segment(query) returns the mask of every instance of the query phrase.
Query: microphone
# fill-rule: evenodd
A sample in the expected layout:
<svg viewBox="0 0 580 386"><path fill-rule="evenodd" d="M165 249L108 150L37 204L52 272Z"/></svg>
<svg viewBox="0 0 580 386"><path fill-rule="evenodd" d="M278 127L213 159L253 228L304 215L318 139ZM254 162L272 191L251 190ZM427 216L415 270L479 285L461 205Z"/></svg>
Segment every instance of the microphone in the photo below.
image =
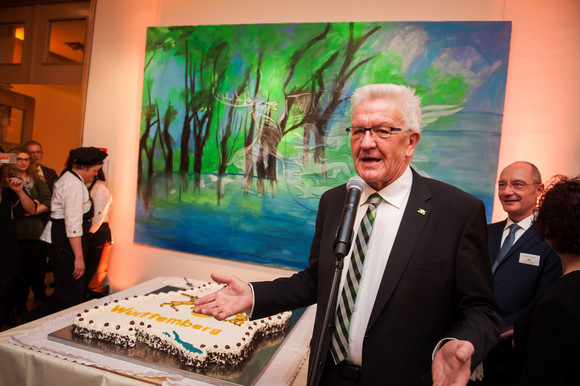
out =
<svg viewBox="0 0 580 386"><path fill-rule="evenodd" d="M366 183L362 178L356 176L351 178L350 178L346 185L347 190L347 194L336 238L334 244L334 253L337 258L344 258L350 249L352 240L353 228L361 195L365 189Z"/></svg>

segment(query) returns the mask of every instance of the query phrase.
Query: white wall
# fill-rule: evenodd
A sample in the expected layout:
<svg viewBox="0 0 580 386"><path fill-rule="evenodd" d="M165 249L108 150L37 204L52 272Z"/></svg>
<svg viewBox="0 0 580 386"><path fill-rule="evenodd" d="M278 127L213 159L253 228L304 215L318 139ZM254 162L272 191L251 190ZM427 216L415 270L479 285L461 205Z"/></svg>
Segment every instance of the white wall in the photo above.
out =
<svg viewBox="0 0 580 386"><path fill-rule="evenodd" d="M441 0L434 2L430 0L349 0L239 1L215 0L211 2L198 0L97 0L94 36L89 77L83 144L109 148L109 186L114 197L111 225L115 241L110 264L109 277L113 289L122 289L159 275L175 275L207 280L211 272L231 273L248 280L260 280L291 274L291 271L141 246L132 243L135 211L137 161L144 52L147 26L251 23L345 21L476 21L481 20L512 21L512 36L503 130L499 161L500 169L515 160L528 160L536 163L546 177L557 173L576 174L580 172L580 135L578 128L580 97L580 24L576 20L580 12L580 2L576 0L554 0L550 2L529 0ZM496 201L493 217L496 221L505 215Z"/></svg>

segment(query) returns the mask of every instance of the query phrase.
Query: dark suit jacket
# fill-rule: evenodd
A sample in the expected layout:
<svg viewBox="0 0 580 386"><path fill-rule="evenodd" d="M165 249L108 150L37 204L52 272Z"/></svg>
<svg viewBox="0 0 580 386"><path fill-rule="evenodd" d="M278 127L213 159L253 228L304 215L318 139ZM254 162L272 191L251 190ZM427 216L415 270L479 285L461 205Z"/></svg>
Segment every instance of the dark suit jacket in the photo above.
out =
<svg viewBox="0 0 580 386"><path fill-rule="evenodd" d="M369 322L363 345L363 384L412 385L431 384L431 354L440 339L450 337L467 340L474 344L475 352L472 363L473 369L497 342L500 322L493 293L486 240L486 222L484 205L480 200L453 187L435 180L424 178L413 172L413 185L400 227L390 255ZM326 192L321 198L308 268L288 278L281 278L271 282L253 283L255 298L253 317L257 318L274 313L318 303L311 347L309 375L312 374L314 353L329 297L335 259L333 245L347 191L343 185ZM323 344L323 354L328 351L329 338ZM316 364L322 369L327 356L323 355L322 363Z"/></svg>
<svg viewBox="0 0 580 386"><path fill-rule="evenodd" d="M495 296L497 300L500 313L502 317L502 327L513 326L520 312L536 298L547 286L563 274L559 256L543 241L542 242L532 227L525 231L508 252L505 259L501 262L493 276ZM501 244L502 234L506 224L506 220L488 225L488 245L490 253L490 261L492 266L498 256ZM540 257L538 266L526 264L519 262L521 253L532 254Z"/></svg>
<svg viewBox="0 0 580 386"><path fill-rule="evenodd" d="M508 328L513 326L521 312L535 299L541 294L546 287L562 275L562 269L559 257L545 242L541 241L534 229L529 227L514 244L493 275L494 285L494 291L502 320L502 328ZM513 383L514 369L514 355L511 335L500 340L499 344L489 353L484 362L484 376L488 384ZM498 256L501 245L503 232L506 224L506 220L488 225L488 245L490 253L490 262L492 266ZM539 265L535 266L519 262L521 253L539 256Z"/></svg>
<svg viewBox="0 0 580 386"><path fill-rule="evenodd" d="M52 191L55 183L58 178L58 176L55 170L44 166L40 164L43 173L44 175L44 179L52 194Z"/></svg>

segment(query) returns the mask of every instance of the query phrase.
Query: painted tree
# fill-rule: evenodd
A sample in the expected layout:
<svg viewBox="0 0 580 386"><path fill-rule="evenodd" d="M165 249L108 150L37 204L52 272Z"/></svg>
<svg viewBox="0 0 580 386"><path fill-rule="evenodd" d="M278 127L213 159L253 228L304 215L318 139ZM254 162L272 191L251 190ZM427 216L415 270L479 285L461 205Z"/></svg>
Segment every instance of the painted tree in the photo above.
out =
<svg viewBox="0 0 580 386"><path fill-rule="evenodd" d="M279 174L290 156L297 158L305 172L326 179L333 165L344 163L343 146L330 148L327 142L329 130L335 128L339 119L344 126L345 113L342 109L354 85L377 82L407 83L404 74L417 51L403 58L400 50L388 42L397 40L388 32L397 28L388 23L309 23L230 26L161 27L149 29L145 67L145 83L139 163L139 189L145 186L144 173L164 173L166 193L171 189L174 162L179 176L179 194L187 193L189 184L193 181L194 193L202 188L202 174L216 174L219 181L227 172L242 173L242 190L248 194L255 179L261 196L269 189L273 196ZM433 93L427 87L415 86L426 100L457 104L465 94L469 83L458 74L450 74L432 66L421 75L433 85L454 89L456 93ZM173 74L169 85L161 79L172 72L181 76L180 82ZM218 202L223 196L221 182L217 189ZM299 148L295 144L298 137L302 142ZM338 154L343 158L340 162L335 161ZM340 173L348 174L341 166ZM156 102L151 104L152 95Z"/></svg>
<svg viewBox="0 0 580 386"><path fill-rule="evenodd" d="M146 208L151 197L152 183L150 177L153 172L154 140L152 141L150 138L151 129L158 123L155 119L155 107L152 103L151 98L151 82L148 82L146 88L147 102L142 108L143 124L144 128L140 137L139 143L138 174L138 192L143 198ZM146 162L147 168L147 174L144 173L144 161ZM141 191L144 184L145 186L145 191ZM143 183L145 179L145 184Z"/></svg>
<svg viewBox="0 0 580 386"><path fill-rule="evenodd" d="M244 164L242 188L247 195L252 184L254 173L254 163L252 146L254 142L256 126L256 122L255 118L257 115L257 98L252 99L251 112L251 119L247 128L244 132ZM258 62L256 68L256 77L253 95L258 95L259 93L261 77L261 68L263 60L263 52L260 52L258 56Z"/></svg>
<svg viewBox="0 0 580 386"><path fill-rule="evenodd" d="M332 31L333 25L328 23L321 32L295 45L290 46L292 53L287 63L285 80L283 85L284 109L277 123L268 125L262 130L259 142L262 147L259 152L266 154L266 174L273 191L276 180L276 166L278 154L278 147L283 137L292 131L300 128L304 130L303 142L304 162L308 162L309 145L312 129L315 137L314 161L322 165L322 174L325 179L327 175L324 165L325 140L327 125L336 110L345 100L347 82L359 68L373 59L373 57L360 57L357 53L364 43L379 30L377 26L357 37L354 30L354 23L348 24L348 35L339 29ZM339 44L331 44L330 39L343 41ZM307 33L312 33L310 28ZM297 37L298 32L294 31Z"/></svg>
<svg viewBox="0 0 580 386"><path fill-rule="evenodd" d="M327 96L324 100L316 95L314 102L319 103L316 107L310 117L315 127L315 148L314 161L322 165L322 173L324 178L328 177L324 166L325 160L325 143L326 131L329 121L338 107L346 101L346 87L349 80L357 70L367 63L374 59L375 55L368 57L360 57L357 53L365 42L380 29L379 25L373 28L359 37L356 37L354 31L354 23L349 23L348 38L344 43L345 50L341 54L344 58L337 73L331 80L330 85L327 89L322 82L324 78L321 74L317 74L317 78L321 84L318 88L318 92L325 91Z"/></svg>
<svg viewBox="0 0 580 386"><path fill-rule="evenodd" d="M157 126L159 131L158 134L164 167L163 171L165 179L165 189L167 194L171 190L173 179L173 139L169 133L169 129L173 121L175 120L177 112L170 101L162 117L159 108L159 103L156 103L157 121L159 123Z"/></svg>
<svg viewBox="0 0 580 386"><path fill-rule="evenodd" d="M195 113L194 110L193 97L195 86L195 66L192 62L192 58L190 54L189 42L186 40L184 43L184 59L185 57L183 90L181 94L182 103L181 107L184 112L184 117L181 125L180 146L180 161L179 165L180 183L180 192L188 191L188 181L187 176L190 166L190 149L191 128Z"/></svg>
<svg viewBox="0 0 580 386"><path fill-rule="evenodd" d="M217 195L218 206L220 201L223 196L222 187L222 178L225 173L233 155L237 139L242 127L248 121L241 120L239 114L236 114L237 104L240 96L244 94L248 85L250 75L251 67L248 67L243 78L232 99L231 104L225 105L224 110L228 113L222 128L219 117L216 123L217 128L215 134L216 138L217 152L219 160L218 168ZM219 115L220 109L217 109Z"/></svg>

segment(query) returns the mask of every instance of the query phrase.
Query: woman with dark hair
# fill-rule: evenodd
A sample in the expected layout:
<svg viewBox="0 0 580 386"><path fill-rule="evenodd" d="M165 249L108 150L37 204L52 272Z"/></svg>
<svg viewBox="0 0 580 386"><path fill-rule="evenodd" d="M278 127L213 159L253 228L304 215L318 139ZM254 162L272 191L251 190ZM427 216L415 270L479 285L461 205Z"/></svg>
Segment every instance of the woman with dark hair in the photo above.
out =
<svg viewBox="0 0 580 386"><path fill-rule="evenodd" d="M85 184L92 182L97 175L108 153L94 147L82 147L69 151L69 166L55 183L51 203L51 216L40 238L53 246L50 253L54 277L55 292L47 301L32 311L24 318L28 321L36 319L75 305L84 301L85 259L87 252L87 235L89 231L93 214L93 207L89 192Z"/></svg>
<svg viewBox="0 0 580 386"><path fill-rule="evenodd" d="M517 385L580 385L580 227L580 177L570 178L559 175L557 181L543 195L536 218L533 225L538 233L560 256L564 275L546 289L544 293L523 312L516 323L514 331L514 348L516 363Z"/></svg>
<svg viewBox="0 0 580 386"><path fill-rule="evenodd" d="M44 268L45 263L40 259L44 258L41 254L42 242L39 238L46 224L41 215L49 210L51 197L51 192L45 182L38 174L37 168L32 164L30 154L26 148L16 148L9 151L16 156L16 163L6 166L9 176L18 178L23 181L25 193L36 202L36 210L34 214L16 218L15 222L19 249L20 273L15 281L13 292L16 314L20 315L27 310L26 305L29 292L31 287L37 299L46 300L44 281L45 277Z"/></svg>
<svg viewBox="0 0 580 386"><path fill-rule="evenodd" d="M9 292L13 282L14 278L19 272L18 249L18 245L16 236L15 219L22 216L26 213L32 214L36 211L36 206L34 202L26 193L23 188L24 185L22 181L15 177L7 177L7 167L1 166L0 171L0 245L2 249L0 256L0 330L4 325L9 312L10 298Z"/></svg>

